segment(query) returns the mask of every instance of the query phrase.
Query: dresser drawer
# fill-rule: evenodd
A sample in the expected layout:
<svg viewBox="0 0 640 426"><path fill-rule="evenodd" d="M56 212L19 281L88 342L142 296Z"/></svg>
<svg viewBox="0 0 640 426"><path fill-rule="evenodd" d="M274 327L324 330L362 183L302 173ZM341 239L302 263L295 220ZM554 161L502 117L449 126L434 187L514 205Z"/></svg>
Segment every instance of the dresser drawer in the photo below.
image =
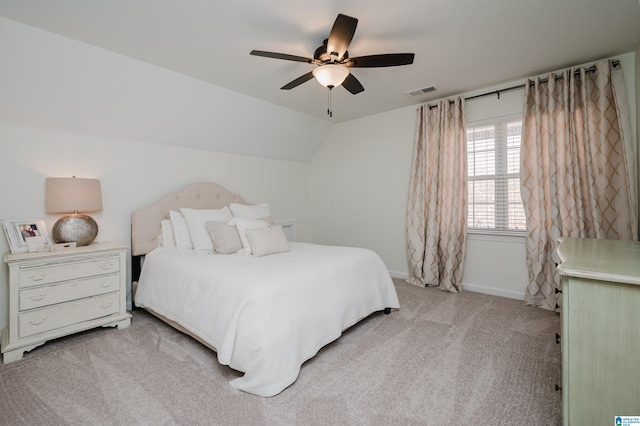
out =
<svg viewBox="0 0 640 426"><path fill-rule="evenodd" d="M73 262L50 263L40 267L31 265L19 270L18 285L21 288L64 281L116 272L120 271L120 264L119 257L111 256L112 257L91 258Z"/></svg>
<svg viewBox="0 0 640 426"><path fill-rule="evenodd" d="M23 311L31 309L43 307L59 303L75 300L107 293L119 290L120 280L119 274L110 274L82 280L76 280L57 284L32 287L25 289L19 291L19 311Z"/></svg>
<svg viewBox="0 0 640 426"><path fill-rule="evenodd" d="M22 338L42 333L67 326L111 315L116 314L120 311L120 307L119 300L120 294L117 292L75 301L58 304L50 307L30 311L18 314L18 319L19 337Z"/></svg>

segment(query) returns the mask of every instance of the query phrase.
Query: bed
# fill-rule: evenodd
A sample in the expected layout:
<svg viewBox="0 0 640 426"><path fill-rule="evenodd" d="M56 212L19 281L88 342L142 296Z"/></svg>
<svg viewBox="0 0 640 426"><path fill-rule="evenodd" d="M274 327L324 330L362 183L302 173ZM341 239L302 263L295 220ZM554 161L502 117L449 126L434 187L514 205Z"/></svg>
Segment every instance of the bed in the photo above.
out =
<svg viewBox="0 0 640 426"><path fill-rule="evenodd" d="M233 388L263 397L275 396L296 381L303 363L314 356L324 346L340 337L343 331L375 312L399 308L399 301L389 273L379 256L367 249L283 241L282 229L272 223L267 204L252 206L240 196L214 183L198 183L168 195L154 205L132 212L132 236L133 276L135 281L134 303L214 350L220 363L245 374L229 382ZM241 250L231 245L225 254L219 254L215 249L228 247L214 230L236 231L241 238ZM181 247L178 240L182 238L177 212L182 212L191 234L193 248ZM232 218L228 220L227 208L232 208Z"/></svg>

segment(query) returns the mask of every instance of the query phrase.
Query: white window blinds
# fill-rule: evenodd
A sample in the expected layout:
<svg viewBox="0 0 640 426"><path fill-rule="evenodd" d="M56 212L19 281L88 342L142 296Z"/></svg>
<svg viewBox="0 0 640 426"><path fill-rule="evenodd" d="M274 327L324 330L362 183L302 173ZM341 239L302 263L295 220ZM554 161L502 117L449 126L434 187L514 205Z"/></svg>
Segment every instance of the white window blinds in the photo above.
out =
<svg viewBox="0 0 640 426"><path fill-rule="evenodd" d="M522 124L522 118L512 118L467 125L468 184L468 229L500 231L525 231L525 220L520 193L519 173Z"/></svg>

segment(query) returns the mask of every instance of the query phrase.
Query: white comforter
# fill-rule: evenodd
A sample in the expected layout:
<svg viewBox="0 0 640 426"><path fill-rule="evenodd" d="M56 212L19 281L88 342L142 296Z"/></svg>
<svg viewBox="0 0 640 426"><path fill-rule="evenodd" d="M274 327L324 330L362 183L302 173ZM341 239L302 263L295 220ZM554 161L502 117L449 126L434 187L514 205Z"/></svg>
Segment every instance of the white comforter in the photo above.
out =
<svg viewBox="0 0 640 426"><path fill-rule="evenodd" d="M238 255L201 255L173 249L157 249L146 255L135 298L135 305L148 308L178 323L215 347L219 362L245 373L243 377L234 379L229 383L236 389L262 396L276 395L296 380L302 364L317 353L320 348L338 338L344 330L374 312L387 308L399 308L399 302L389 273L380 257L368 249L323 246L304 243L290 243L291 251L262 257Z"/></svg>

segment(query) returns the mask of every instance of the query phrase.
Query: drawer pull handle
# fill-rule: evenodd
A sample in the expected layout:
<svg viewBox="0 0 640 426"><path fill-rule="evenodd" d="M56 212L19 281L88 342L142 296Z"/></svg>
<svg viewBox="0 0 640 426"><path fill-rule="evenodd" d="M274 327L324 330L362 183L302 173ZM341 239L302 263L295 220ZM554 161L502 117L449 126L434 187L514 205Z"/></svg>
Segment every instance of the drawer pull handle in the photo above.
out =
<svg viewBox="0 0 640 426"><path fill-rule="evenodd" d="M43 280L46 276L46 273L42 273L38 275L31 275L30 278L33 281L39 281Z"/></svg>
<svg viewBox="0 0 640 426"><path fill-rule="evenodd" d="M112 306L113 304L113 302L105 302L101 303L100 307L104 309L106 309Z"/></svg>
<svg viewBox="0 0 640 426"><path fill-rule="evenodd" d="M28 323L33 326L38 326L43 324L48 318L49 317L45 317L38 320L33 320Z"/></svg>
<svg viewBox="0 0 640 426"><path fill-rule="evenodd" d="M40 294L36 295L30 296L30 299L33 301L39 301L43 300L46 296L46 294Z"/></svg>
<svg viewBox="0 0 640 426"><path fill-rule="evenodd" d="M114 263L111 262L107 264L102 264L100 265L101 269L106 271L112 269L114 267Z"/></svg>
<svg viewBox="0 0 640 426"><path fill-rule="evenodd" d="M112 286L113 284L113 282L105 282L101 283L101 285L103 288L108 288Z"/></svg>

